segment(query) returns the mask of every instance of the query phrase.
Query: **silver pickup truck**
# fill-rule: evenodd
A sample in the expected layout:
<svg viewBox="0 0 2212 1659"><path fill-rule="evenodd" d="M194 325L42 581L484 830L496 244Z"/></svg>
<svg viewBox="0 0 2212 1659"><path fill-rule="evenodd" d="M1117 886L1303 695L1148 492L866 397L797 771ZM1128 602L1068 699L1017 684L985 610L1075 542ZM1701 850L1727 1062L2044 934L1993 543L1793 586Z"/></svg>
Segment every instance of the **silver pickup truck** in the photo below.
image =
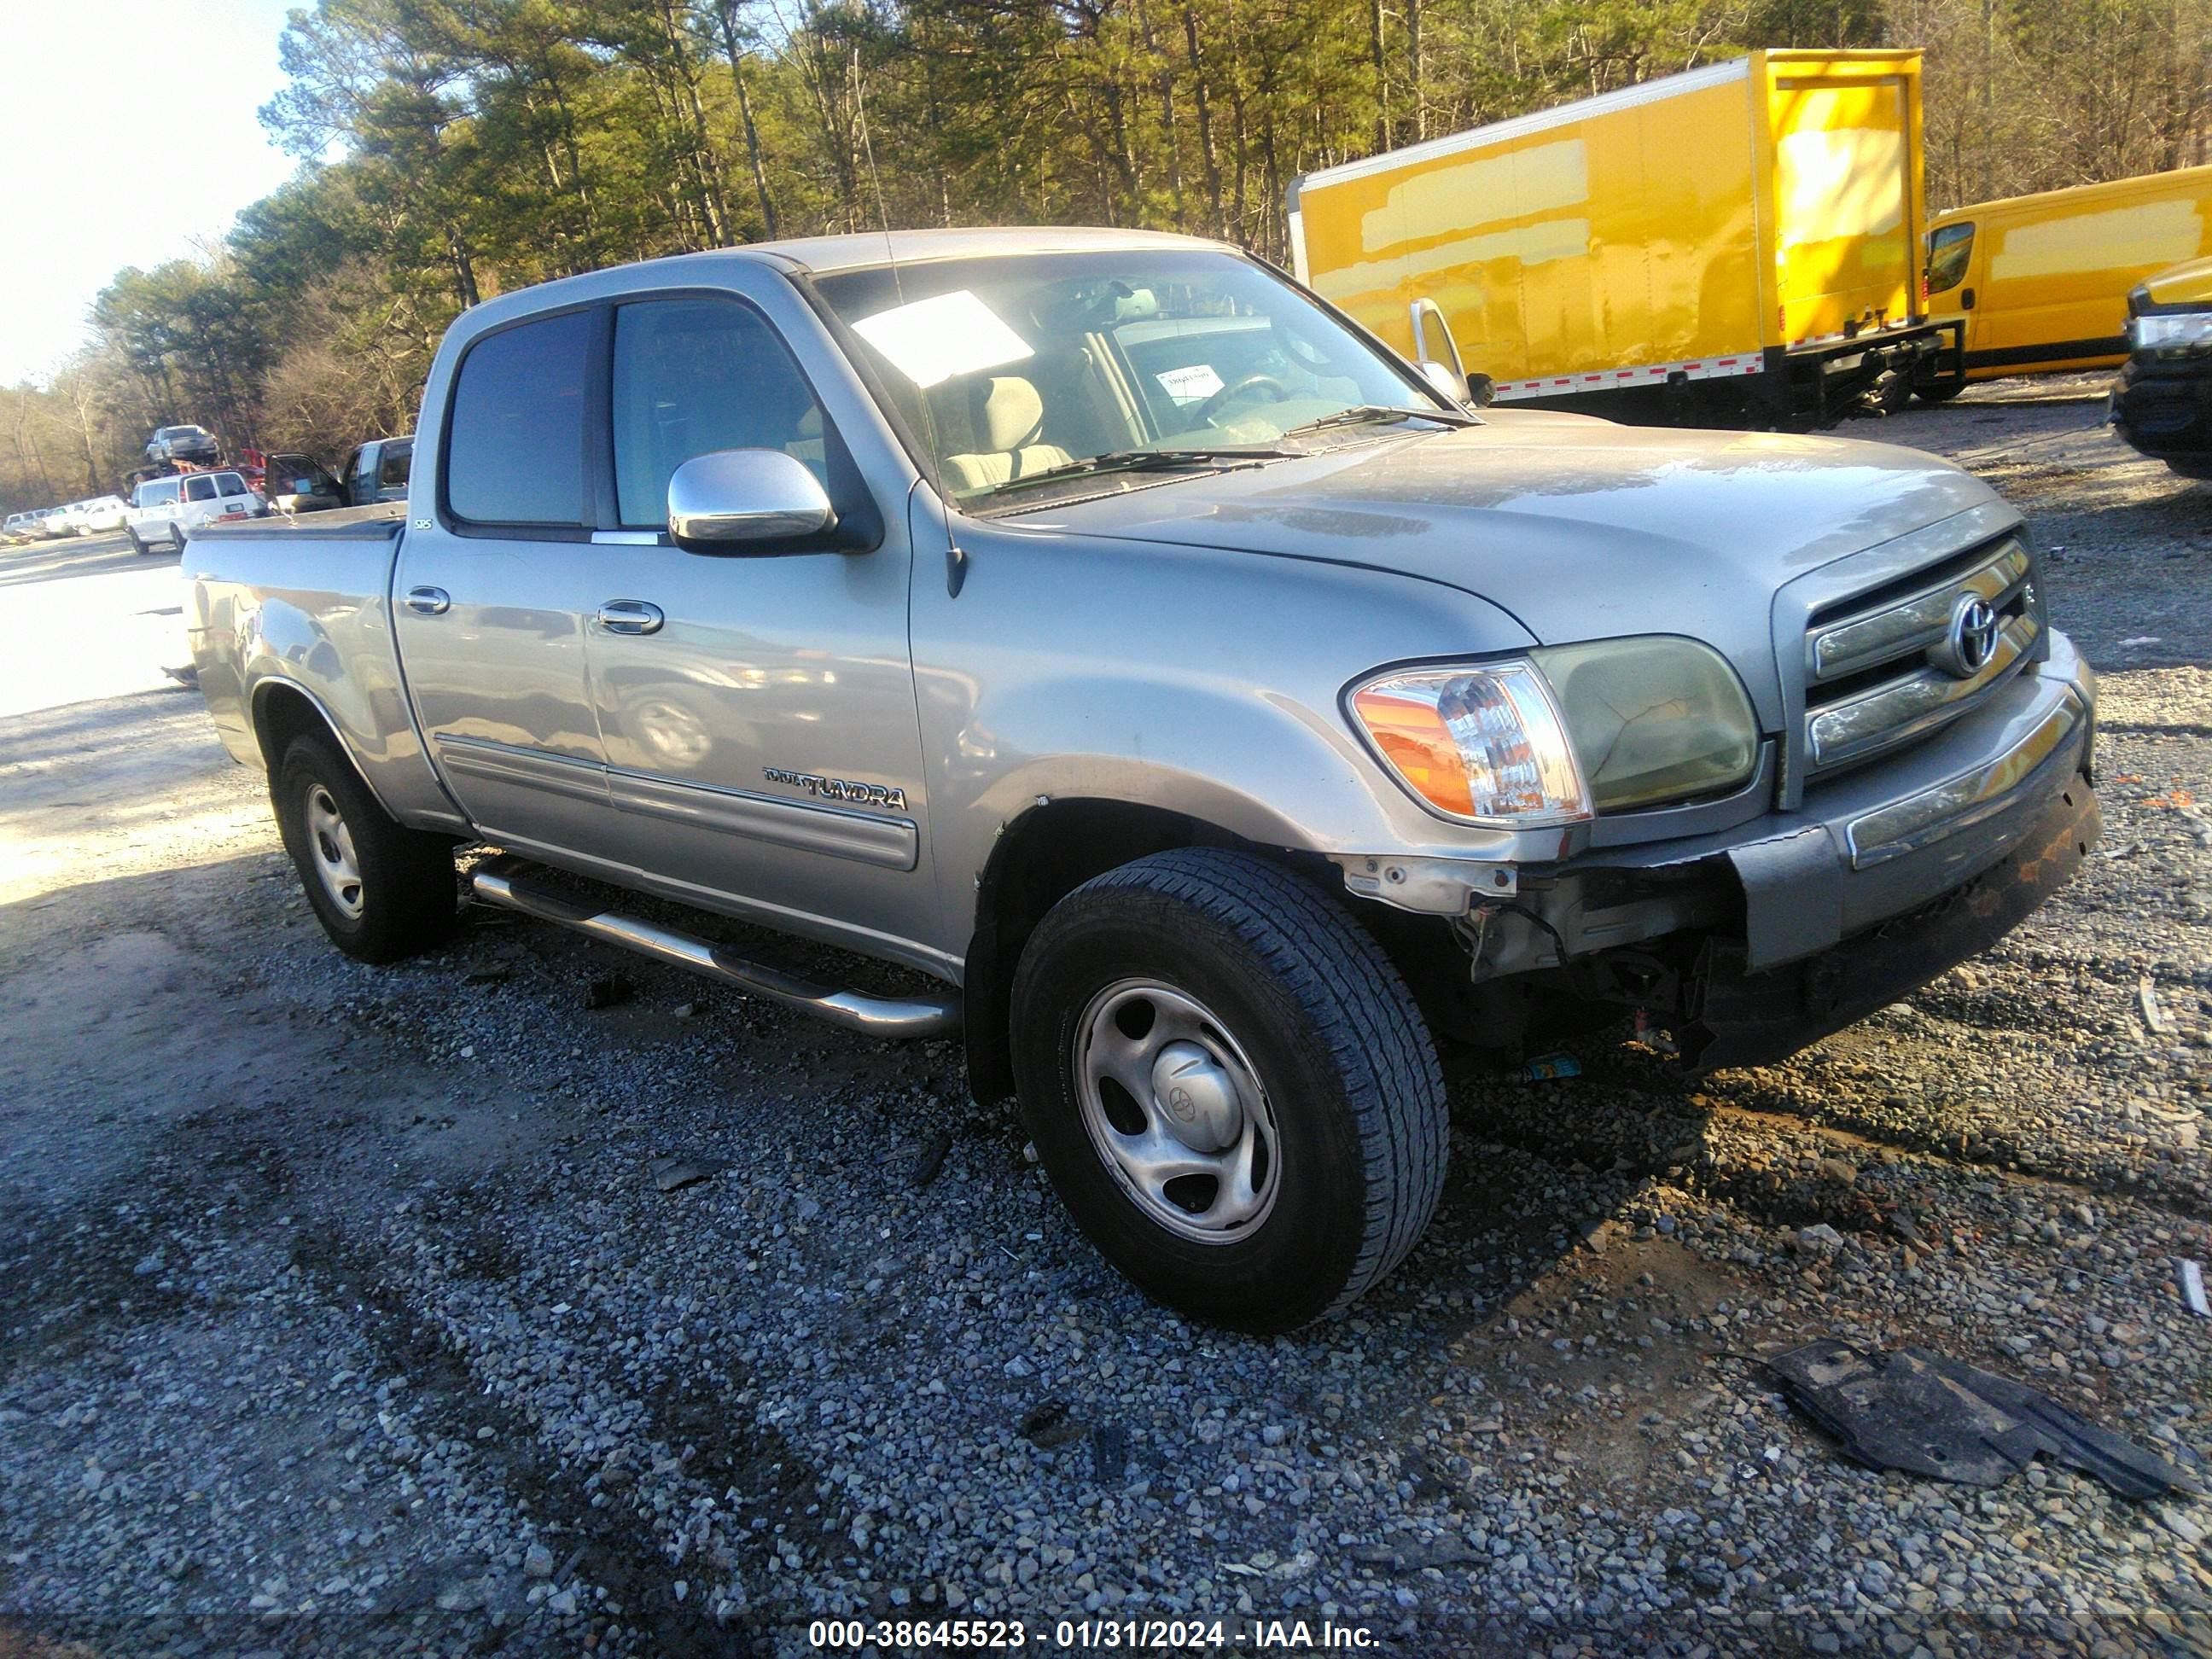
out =
<svg viewBox="0 0 2212 1659"><path fill-rule="evenodd" d="M447 332L428 385L407 502L194 533L186 550L198 678L230 752L269 771L276 814L317 915L339 949L380 962L435 944L457 924L456 848L471 846L472 893L885 1037L963 1036L975 1097L1009 1096L1066 1203L1105 1255L1148 1292L1197 1316L1260 1331L1292 1328L1358 1297L1411 1249L1438 1200L1449 1138L1438 1039L1510 1053L1568 1023L1643 1018L1696 1068L1773 1060L1915 988L2014 927L2067 876L2096 836L2091 674L2046 615L2035 553L2017 514L1979 483L1923 453L1815 437L1638 429L1569 416L1474 410L1277 272L1229 248L1177 237L1069 229L920 233L789 242L680 257L560 281L479 305ZM790 933L915 973L818 984L717 939L717 915ZM609 885L665 900L656 922L614 908Z"/></svg>

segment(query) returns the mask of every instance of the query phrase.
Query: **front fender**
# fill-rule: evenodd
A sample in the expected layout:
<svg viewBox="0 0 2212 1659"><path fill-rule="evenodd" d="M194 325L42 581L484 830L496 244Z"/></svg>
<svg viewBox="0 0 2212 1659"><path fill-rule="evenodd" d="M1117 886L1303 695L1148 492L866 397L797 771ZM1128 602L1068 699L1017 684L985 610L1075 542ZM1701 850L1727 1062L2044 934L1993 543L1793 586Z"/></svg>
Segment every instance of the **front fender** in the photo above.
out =
<svg viewBox="0 0 2212 1659"><path fill-rule="evenodd" d="M1255 843L1325 853L1492 854L1509 836L1450 823L1423 810L1373 759L1341 712L1340 696L1349 682L1395 661L1480 655L1528 647L1532 636L1504 611L1462 591L1412 576L1319 562L963 522L958 532L967 568L957 595L922 576L915 583L913 640L945 939L960 951L974 917L975 888L1001 830L1041 799L1077 798L1133 803L1186 815Z"/></svg>

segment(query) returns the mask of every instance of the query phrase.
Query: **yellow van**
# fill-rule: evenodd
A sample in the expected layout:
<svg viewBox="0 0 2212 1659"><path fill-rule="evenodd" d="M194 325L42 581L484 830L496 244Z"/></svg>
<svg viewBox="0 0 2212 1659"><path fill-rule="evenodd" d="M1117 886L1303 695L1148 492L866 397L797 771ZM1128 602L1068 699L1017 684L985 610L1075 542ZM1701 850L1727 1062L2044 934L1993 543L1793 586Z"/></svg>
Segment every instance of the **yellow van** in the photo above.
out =
<svg viewBox="0 0 2212 1659"><path fill-rule="evenodd" d="M2186 477L2212 478L2212 257L2154 274L2127 296L2129 355L2112 393L2113 422L2124 441Z"/></svg>
<svg viewBox="0 0 2212 1659"><path fill-rule="evenodd" d="M1964 317L1966 380L2112 367L2126 358L2127 295L2135 283L2166 267L2212 253L2212 165L1974 204L1939 214L1929 224L1926 277L1928 312L1936 318ZM1956 392L1962 381L1923 385L1921 394L1936 401Z"/></svg>

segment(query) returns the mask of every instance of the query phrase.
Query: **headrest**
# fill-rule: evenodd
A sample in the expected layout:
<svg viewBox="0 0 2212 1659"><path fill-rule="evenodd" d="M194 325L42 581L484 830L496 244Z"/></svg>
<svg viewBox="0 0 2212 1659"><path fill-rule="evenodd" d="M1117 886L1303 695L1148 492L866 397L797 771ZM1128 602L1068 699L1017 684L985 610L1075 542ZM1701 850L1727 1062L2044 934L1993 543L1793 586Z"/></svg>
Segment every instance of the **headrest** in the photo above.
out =
<svg viewBox="0 0 2212 1659"><path fill-rule="evenodd" d="M1034 442L1041 430L1043 413L1041 397L1029 380L1018 377L994 377L980 383L976 391L975 428L985 451L1015 451Z"/></svg>

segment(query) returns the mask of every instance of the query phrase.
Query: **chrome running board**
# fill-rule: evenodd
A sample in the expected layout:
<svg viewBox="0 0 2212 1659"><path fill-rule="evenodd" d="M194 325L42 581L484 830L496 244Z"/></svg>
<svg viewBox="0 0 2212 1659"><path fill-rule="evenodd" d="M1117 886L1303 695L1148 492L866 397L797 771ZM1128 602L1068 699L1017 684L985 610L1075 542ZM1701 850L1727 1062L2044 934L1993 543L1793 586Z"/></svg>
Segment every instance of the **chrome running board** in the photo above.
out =
<svg viewBox="0 0 2212 1659"><path fill-rule="evenodd" d="M712 943L612 911L594 909L541 887L513 867L485 866L471 875L472 893L481 901L563 926L586 935L705 975L756 995L798 1009L846 1030L876 1037L911 1039L951 1036L961 1028L960 1002L957 993L933 998L892 999L831 988L739 957Z"/></svg>

